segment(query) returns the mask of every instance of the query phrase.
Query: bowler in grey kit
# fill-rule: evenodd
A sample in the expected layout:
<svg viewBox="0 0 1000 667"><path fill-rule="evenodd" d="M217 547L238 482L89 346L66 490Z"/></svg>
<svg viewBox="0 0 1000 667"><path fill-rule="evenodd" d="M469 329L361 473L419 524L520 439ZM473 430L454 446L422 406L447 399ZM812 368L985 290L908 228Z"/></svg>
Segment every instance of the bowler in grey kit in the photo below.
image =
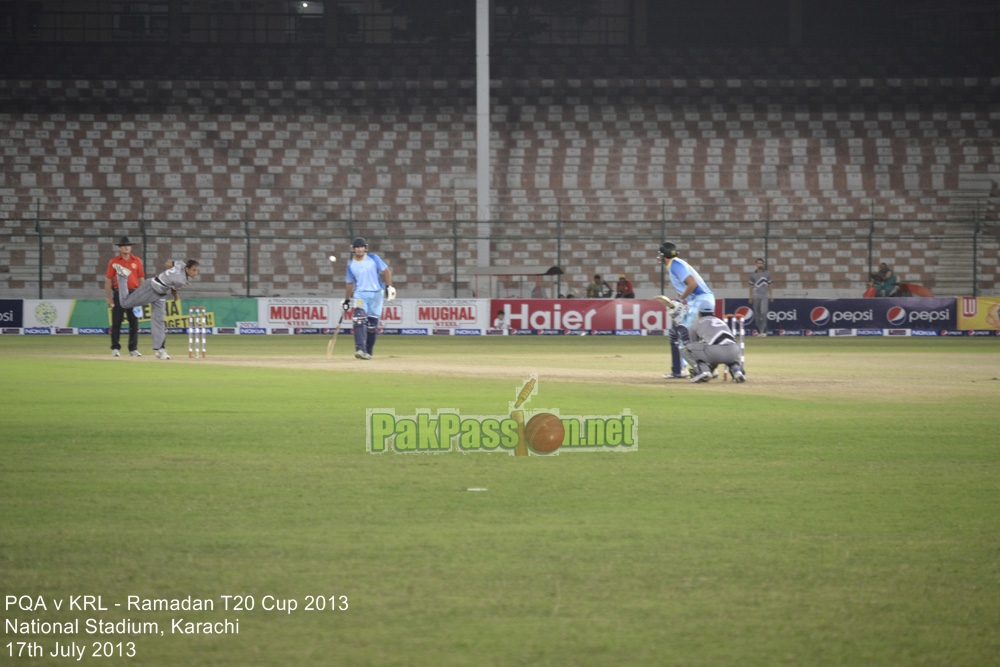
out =
<svg viewBox="0 0 1000 667"><path fill-rule="evenodd" d="M168 293L172 294L175 302L178 298L178 290L188 285L188 281L199 274L199 264L196 260L190 259L185 262L181 261L167 261L168 269L154 278L145 280L137 289L130 293L127 284L127 278L131 271L121 265L115 265L118 276L119 294L121 306L127 309L147 304L151 305L150 325L153 345L157 358L164 359L170 358L165 348L166 327L165 323L166 297Z"/></svg>

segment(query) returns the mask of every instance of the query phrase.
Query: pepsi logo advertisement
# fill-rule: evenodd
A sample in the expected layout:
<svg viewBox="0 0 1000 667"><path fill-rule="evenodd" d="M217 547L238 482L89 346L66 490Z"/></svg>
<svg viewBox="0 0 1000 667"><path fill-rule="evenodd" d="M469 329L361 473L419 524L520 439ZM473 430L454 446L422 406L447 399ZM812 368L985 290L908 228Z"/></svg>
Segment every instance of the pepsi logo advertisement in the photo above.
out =
<svg viewBox="0 0 1000 667"><path fill-rule="evenodd" d="M23 327L23 301L19 300L12 300L0 299L0 326L20 328Z"/></svg>
<svg viewBox="0 0 1000 667"><path fill-rule="evenodd" d="M767 330L773 332L784 331L807 331L853 329L873 329L896 328L939 330L956 328L958 319L957 303L954 298L913 298L853 299L776 299L770 303L770 309L767 315ZM726 311L743 317L745 329L749 332L759 330L756 315L745 301L738 306L730 299L731 309L727 303Z"/></svg>

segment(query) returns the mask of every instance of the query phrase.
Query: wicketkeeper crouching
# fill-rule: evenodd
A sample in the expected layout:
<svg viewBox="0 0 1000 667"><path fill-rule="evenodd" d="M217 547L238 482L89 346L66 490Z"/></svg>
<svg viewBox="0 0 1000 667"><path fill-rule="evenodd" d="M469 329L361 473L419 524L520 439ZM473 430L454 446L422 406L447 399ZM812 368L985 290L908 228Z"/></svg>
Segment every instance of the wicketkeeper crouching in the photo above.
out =
<svg viewBox="0 0 1000 667"><path fill-rule="evenodd" d="M680 351L688 363L698 373L691 378L692 383L708 382L717 365L726 363L735 383L745 382L746 378L740 358L740 348L730 327L722 320L714 316L714 309L703 305L698 312L698 319L689 329L689 342L681 346Z"/></svg>

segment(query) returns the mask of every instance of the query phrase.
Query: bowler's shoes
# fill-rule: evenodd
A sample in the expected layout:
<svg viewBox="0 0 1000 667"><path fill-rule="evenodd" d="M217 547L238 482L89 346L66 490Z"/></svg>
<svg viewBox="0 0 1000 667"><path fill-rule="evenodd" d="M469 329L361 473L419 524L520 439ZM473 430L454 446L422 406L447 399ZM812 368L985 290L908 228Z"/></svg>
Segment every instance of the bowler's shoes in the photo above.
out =
<svg viewBox="0 0 1000 667"><path fill-rule="evenodd" d="M116 273L120 276L128 277L131 273L131 270L119 264L114 264L115 269Z"/></svg>
<svg viewBox="0 0 1000 667"><path fill-rule="evenodd" d="M366 350L357 349L355 353L355 358L363 360L369 360L372 358L370 354L365 351Z"/></svg>
<svg viewBox="0 0 1000 667"><path fill-rule="evenodd" d="M114 358L120 357L120 351L117 349L113 349L110 355Z"/></svg>
<svg viewBox="0 0 1000 667"><path fill-rule="evenodd" d="M706 371L699 374L694 377L690 380L691 383L695 383L708 382L711 377L711 373Z"/></svg>
<svg viewBox="0 0 1000 667"><path fill-rule="evenodd" d="M746 377L742 371L735 371L733 374L733 381L737 383L741 383L746 381Z"/></svg>
<svg viewBox="0 0 1000 667"><path fill-rule="evenodd" d="M130 357L134 357L139 358L137 357L142 357L141 353L137 350L131 350L129 354Z"/></svg>
<svg viewBox="0 0 1000 667"><path fill-rule="evenodd" d="M667 373L669 374L663 374L663 378L666 379L687 379L688 376L681 374L671 374Z"/></svg>
<svg viewBox="0 0 1000 667"><path fill-rule="evenodd" d="M155 355L157 359L167 360L171 359L165 348L160 349L156 350L156 355Z"/></svg>

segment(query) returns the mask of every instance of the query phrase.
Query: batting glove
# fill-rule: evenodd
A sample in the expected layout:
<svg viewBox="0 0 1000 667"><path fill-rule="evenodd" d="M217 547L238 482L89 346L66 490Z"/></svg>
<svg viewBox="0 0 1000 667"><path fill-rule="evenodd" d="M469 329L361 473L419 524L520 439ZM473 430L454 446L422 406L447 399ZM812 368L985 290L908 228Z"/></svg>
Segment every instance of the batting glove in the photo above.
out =
<svg viewBox="0 0 1000 667"><path fill-rule="evenodd" d="M391 285L386 288L387 300L392 300L396 298L396 289Z"/></svg>
<svg viewBox="0 0 1000 667"><path fill-rule="evenodd" d="M658 302L665 308L669 310L673 309L675 303L670 298L664 295L657 295L652 298Z"/></svg>
<svg viewBox="0 0 1000 667"><path fill-rule="evenodd" d="M350 306L351 301L349 298L345 298L342 303L342 310L346 312L350 310L351 308L351 304Z"/></svg>

